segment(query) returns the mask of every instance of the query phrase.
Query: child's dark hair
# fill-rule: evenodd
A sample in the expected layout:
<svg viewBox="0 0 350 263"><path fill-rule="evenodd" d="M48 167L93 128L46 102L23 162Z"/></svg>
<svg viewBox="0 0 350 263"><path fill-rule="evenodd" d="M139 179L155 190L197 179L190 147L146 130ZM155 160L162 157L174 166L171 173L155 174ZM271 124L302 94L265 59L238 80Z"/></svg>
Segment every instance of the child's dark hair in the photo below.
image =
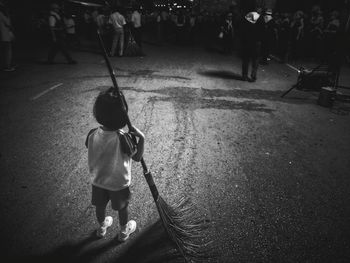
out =
<svg viewBox="0 0 350 263"><path fill-rule="evenodd" d="M126 117L124 112L122 103L120 99L117 94L113 92L113 88L109 88L108 90L100 92L95 101L93 109L93 114L98 123L102 125L111 130L115 130L123 128L126 124Z"/></svg>

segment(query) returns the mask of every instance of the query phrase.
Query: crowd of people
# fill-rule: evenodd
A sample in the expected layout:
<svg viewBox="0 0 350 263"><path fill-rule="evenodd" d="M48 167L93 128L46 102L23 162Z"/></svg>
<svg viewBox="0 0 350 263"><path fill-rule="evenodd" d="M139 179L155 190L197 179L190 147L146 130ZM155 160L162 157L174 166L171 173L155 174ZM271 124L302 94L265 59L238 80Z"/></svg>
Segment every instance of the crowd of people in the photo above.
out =
<svg viewBox="0 0 350 263"><path fill-rule="evenodd" d="M38 39L44 39L49 45L48 63L54 63L54 59L57 52L62 52L68 63L73 64L77 62L71 57L69 49L81 47L83 39L96 41L96 32L98 28L109 56L145 55L142 48L143 36L160 44L169 43L180 45L204 45L208 47L219 47L223 53L228 54L237 51L241 56L244 51L242 42L245 38L244 25L248 11L243 11L236 5L229 6L225 12L209 12L204 10L198 11L187 9L177 9L171 11L167 9L147 10L141 10L138 5L131 8L113 7L87 7L73 8L69 6L63 7L53 3L49 11L43 11L33 18L32 28ZM284 62L291 60L308 57L319 58L342 48L346 59L350 63L349 48L349 10L345 10L346 16L341 18L341 10L331 10L323 11L321 7L316 5L308 12L299 10L293 13L281 12L277 10L258 8L249 11L255 11L258 16L256 23L258 38L261 43L259 54L259 64L267 64L273 54ZM6 55L5 70L13 71L11 44L14 38L13 30L10 19L0 0L1 30L2 42ZM348 36L340 41L339 37ZM344 44L341 48L338 44Z"/></svg>
<svg viewBox="0 0 350 263"><path fill-rule="evenodd" d="M240 48L241 25L247 12L241 10L238 5L227 7L227 11L219 13L208 12L204 10L200 12L182 9L171 11L167 9L148 11L135 8L129 9L87 8L80 19L81 30L89 38L94 30L94 24L99 27L104 36L105 43L113 55L121 55L120 48L126 49L131 35L140 47L142 47L142 32L159 43L169 42L180 45L202 45L211 46L220 44L223 53L231 53ZM341 10L333 10L323 11L320 6L314 5L310 11L281 12L270 9L258 8L250 11L256 11L260 16L257 22L261 27L262 48L260 64L267 64L271 53L285 62L296 59L307 57L319 58L334 51L342 41L338 39L341 32L347 31L348 36L350 24L349 17L341 18ZM116 17L123 17L123 37L116 33L120 29ZM112 46L119 46L119 52L112 51ZM350 63L349 50L346 54L348 62Z"/></svg>
<svg viewBox="0 0 350 263"><path fill-rule="evenodd" d="M349 35L349 16L343 21L340 16L340 10L331 10L326 12L322 11L320 6L316 5L308 12L299 10L290 13L286 12L280 12L269 9L258 8L250 11L256 11L260 16L259 23L263 31L261 36L263 45L262 56L262 63L266 65L269 52L279 56L283 61L287 61L291 59L296 59L307 56L318 58L325 53L329 53L336 49L339 42L338 38L341 32L346 30ZM210 44L216 41L222 43L222 51L228 53L238 48L240 40L239 35L240 27L246 13L242 12L237 6L232 6L227 12L219 13L212 13L204 11L199 13L188 11L182 11L170 13L165 10L149 14L146 20L156 29L155 36L161 40L172 40L178 43L203 43Z"/></svg>

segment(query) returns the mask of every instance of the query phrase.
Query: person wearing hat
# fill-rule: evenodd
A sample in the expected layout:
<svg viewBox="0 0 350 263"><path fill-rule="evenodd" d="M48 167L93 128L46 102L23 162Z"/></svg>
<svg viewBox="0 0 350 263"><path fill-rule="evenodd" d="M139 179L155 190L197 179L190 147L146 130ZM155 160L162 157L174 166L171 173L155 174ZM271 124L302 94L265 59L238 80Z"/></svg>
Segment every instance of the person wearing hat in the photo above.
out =
<svg viewBox="0 0 350 263"><path fill-rule="evenodd" d="M242 81L249 81L254 82L257 78L257 73L259 61L258 61L260 53L261 45L261 26L258 20L260 17L259 13L255 12L248 12L242 20L239 33L240 34L241 46L240 53L242 61ZM251 71L250 78L248 78L249 67L251 64Z"/></svg>
<svg viewBox="0 0 350 263"><path fill-rule="evenodd" d="M15 70L15 68L12 64L12 43L14 39L14 36L13 29L7 8L4 3L0 0L0 36L1 46L0 46L3 53L3 56L5 60L4 62L5 66L4 71L10 72Z"/></svg>
<svg viewBox="0 0 350 263"><path fill-rule="evenodd" d="M268 63L269 57L271 50L272 47L275 42L277 33L275 22L272 15L272 9L266 9L266 10L263 15L262 24L263 31L262 34L262 38L261 55L262 55L261 59L260 64L267 65Z"/></svg>
<svg viewBox="0 0 350 263"><path fill-rule="evenodd" d="M48 20L50 29L50 46L48 54L48 59L47 64L54 64L54 59L56 55L59 51L63 54L69 64L76 64L77 62L73 60L67 49L65 29L64 23L62 18L60 14L60 8L58 4L54 3L50 5L50 12Z"/></svg>

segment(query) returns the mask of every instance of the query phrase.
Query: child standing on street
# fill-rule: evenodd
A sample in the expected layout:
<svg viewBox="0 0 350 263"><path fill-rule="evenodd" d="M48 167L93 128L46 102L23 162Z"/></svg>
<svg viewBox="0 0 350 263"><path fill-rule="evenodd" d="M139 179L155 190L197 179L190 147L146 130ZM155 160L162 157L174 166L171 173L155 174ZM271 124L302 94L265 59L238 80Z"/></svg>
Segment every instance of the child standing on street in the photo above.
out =
<svg viewBox="0 0 350 263"><path fill-rule="evenodd" d="M142 157L144 149L144 134L134 126L129 133L137 137L136 148L133 154L128 155L123 148L121 136L124 136L122 129L126 124L126 118L123 106L116 94L113 93L113 87L105 91L101 92L96 98L93 109L93 114L97 121L101 126L90 131L86 139L86 145L88 148L88 159L89 171L92 177L92 203L95 207L97 220L99 224L97 231L97 236L102 237L106 236L107 228L111 226L114 219L110 216L106 216L106 207L109 201L113 210L118 211L120 230L118 237L119 241L125 241L130 237L128 236L136 230L136 221L128 219L128 206L131 194L129 188L131 180L131 160L140 161Z"/></svg>

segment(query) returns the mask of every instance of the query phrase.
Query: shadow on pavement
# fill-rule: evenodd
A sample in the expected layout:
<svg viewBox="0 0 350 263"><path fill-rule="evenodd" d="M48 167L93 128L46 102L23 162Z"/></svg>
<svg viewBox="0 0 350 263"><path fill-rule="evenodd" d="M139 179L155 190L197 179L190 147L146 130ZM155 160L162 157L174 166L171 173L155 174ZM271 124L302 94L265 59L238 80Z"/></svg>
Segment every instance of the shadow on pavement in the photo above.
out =
<svg viewBox="0 0 350 263"><path fill-rule="evenodd" d="M132 240L128 244L126 248L113 262L118 263L171 263L184 262L184 259L181 254L177 251L175 243L171 241L167 232L161 220L159 218L158 220L143 230ZM208 262L208 259L216 260L218 256L217 251L208 240L204 237L203 233L198 233L198 237L192 237L199 239L200 243L194 242L201 246L190 255L187 255L187 262ZM201 231L206 231L207 225L205 225ZM191 242L189 239L187 242Z"/></svg>
<svg viewBox="0 0 350 263"><path fill-rule="evenodd" d="M123 263L150 263L173 262L183 262L183 260L169 239L160 220L157 221L139 233L128 245L118 258L116 258L114 262Z"/></svg>
<svg viewBox="0 0 350 263"><path fill-rule="evenodd" d="M117 237L104 243L101 239L97 238L94 231L87 237L77 242L67 242L48 252L44 254L36 255L32 255L25 258L18 259L18 260L14 262L30 262L45 263L49 262L56 263L61 263L63 262L68 263L83 262L85 263L93 261L95 258L112 248L117 246L122 243L117 240ZM101 244L91 247L87 247L92 243L98 240Z"/></svg>
<svg viewBox="0 0 350 263"><path fill-rule="evenodd" d="M198 74L210 77L214 77L218 78L229 79L242 80L242 76L239 74L229 71L224 71L212 70L208 70L206 71L198 72Z"/></svg>

